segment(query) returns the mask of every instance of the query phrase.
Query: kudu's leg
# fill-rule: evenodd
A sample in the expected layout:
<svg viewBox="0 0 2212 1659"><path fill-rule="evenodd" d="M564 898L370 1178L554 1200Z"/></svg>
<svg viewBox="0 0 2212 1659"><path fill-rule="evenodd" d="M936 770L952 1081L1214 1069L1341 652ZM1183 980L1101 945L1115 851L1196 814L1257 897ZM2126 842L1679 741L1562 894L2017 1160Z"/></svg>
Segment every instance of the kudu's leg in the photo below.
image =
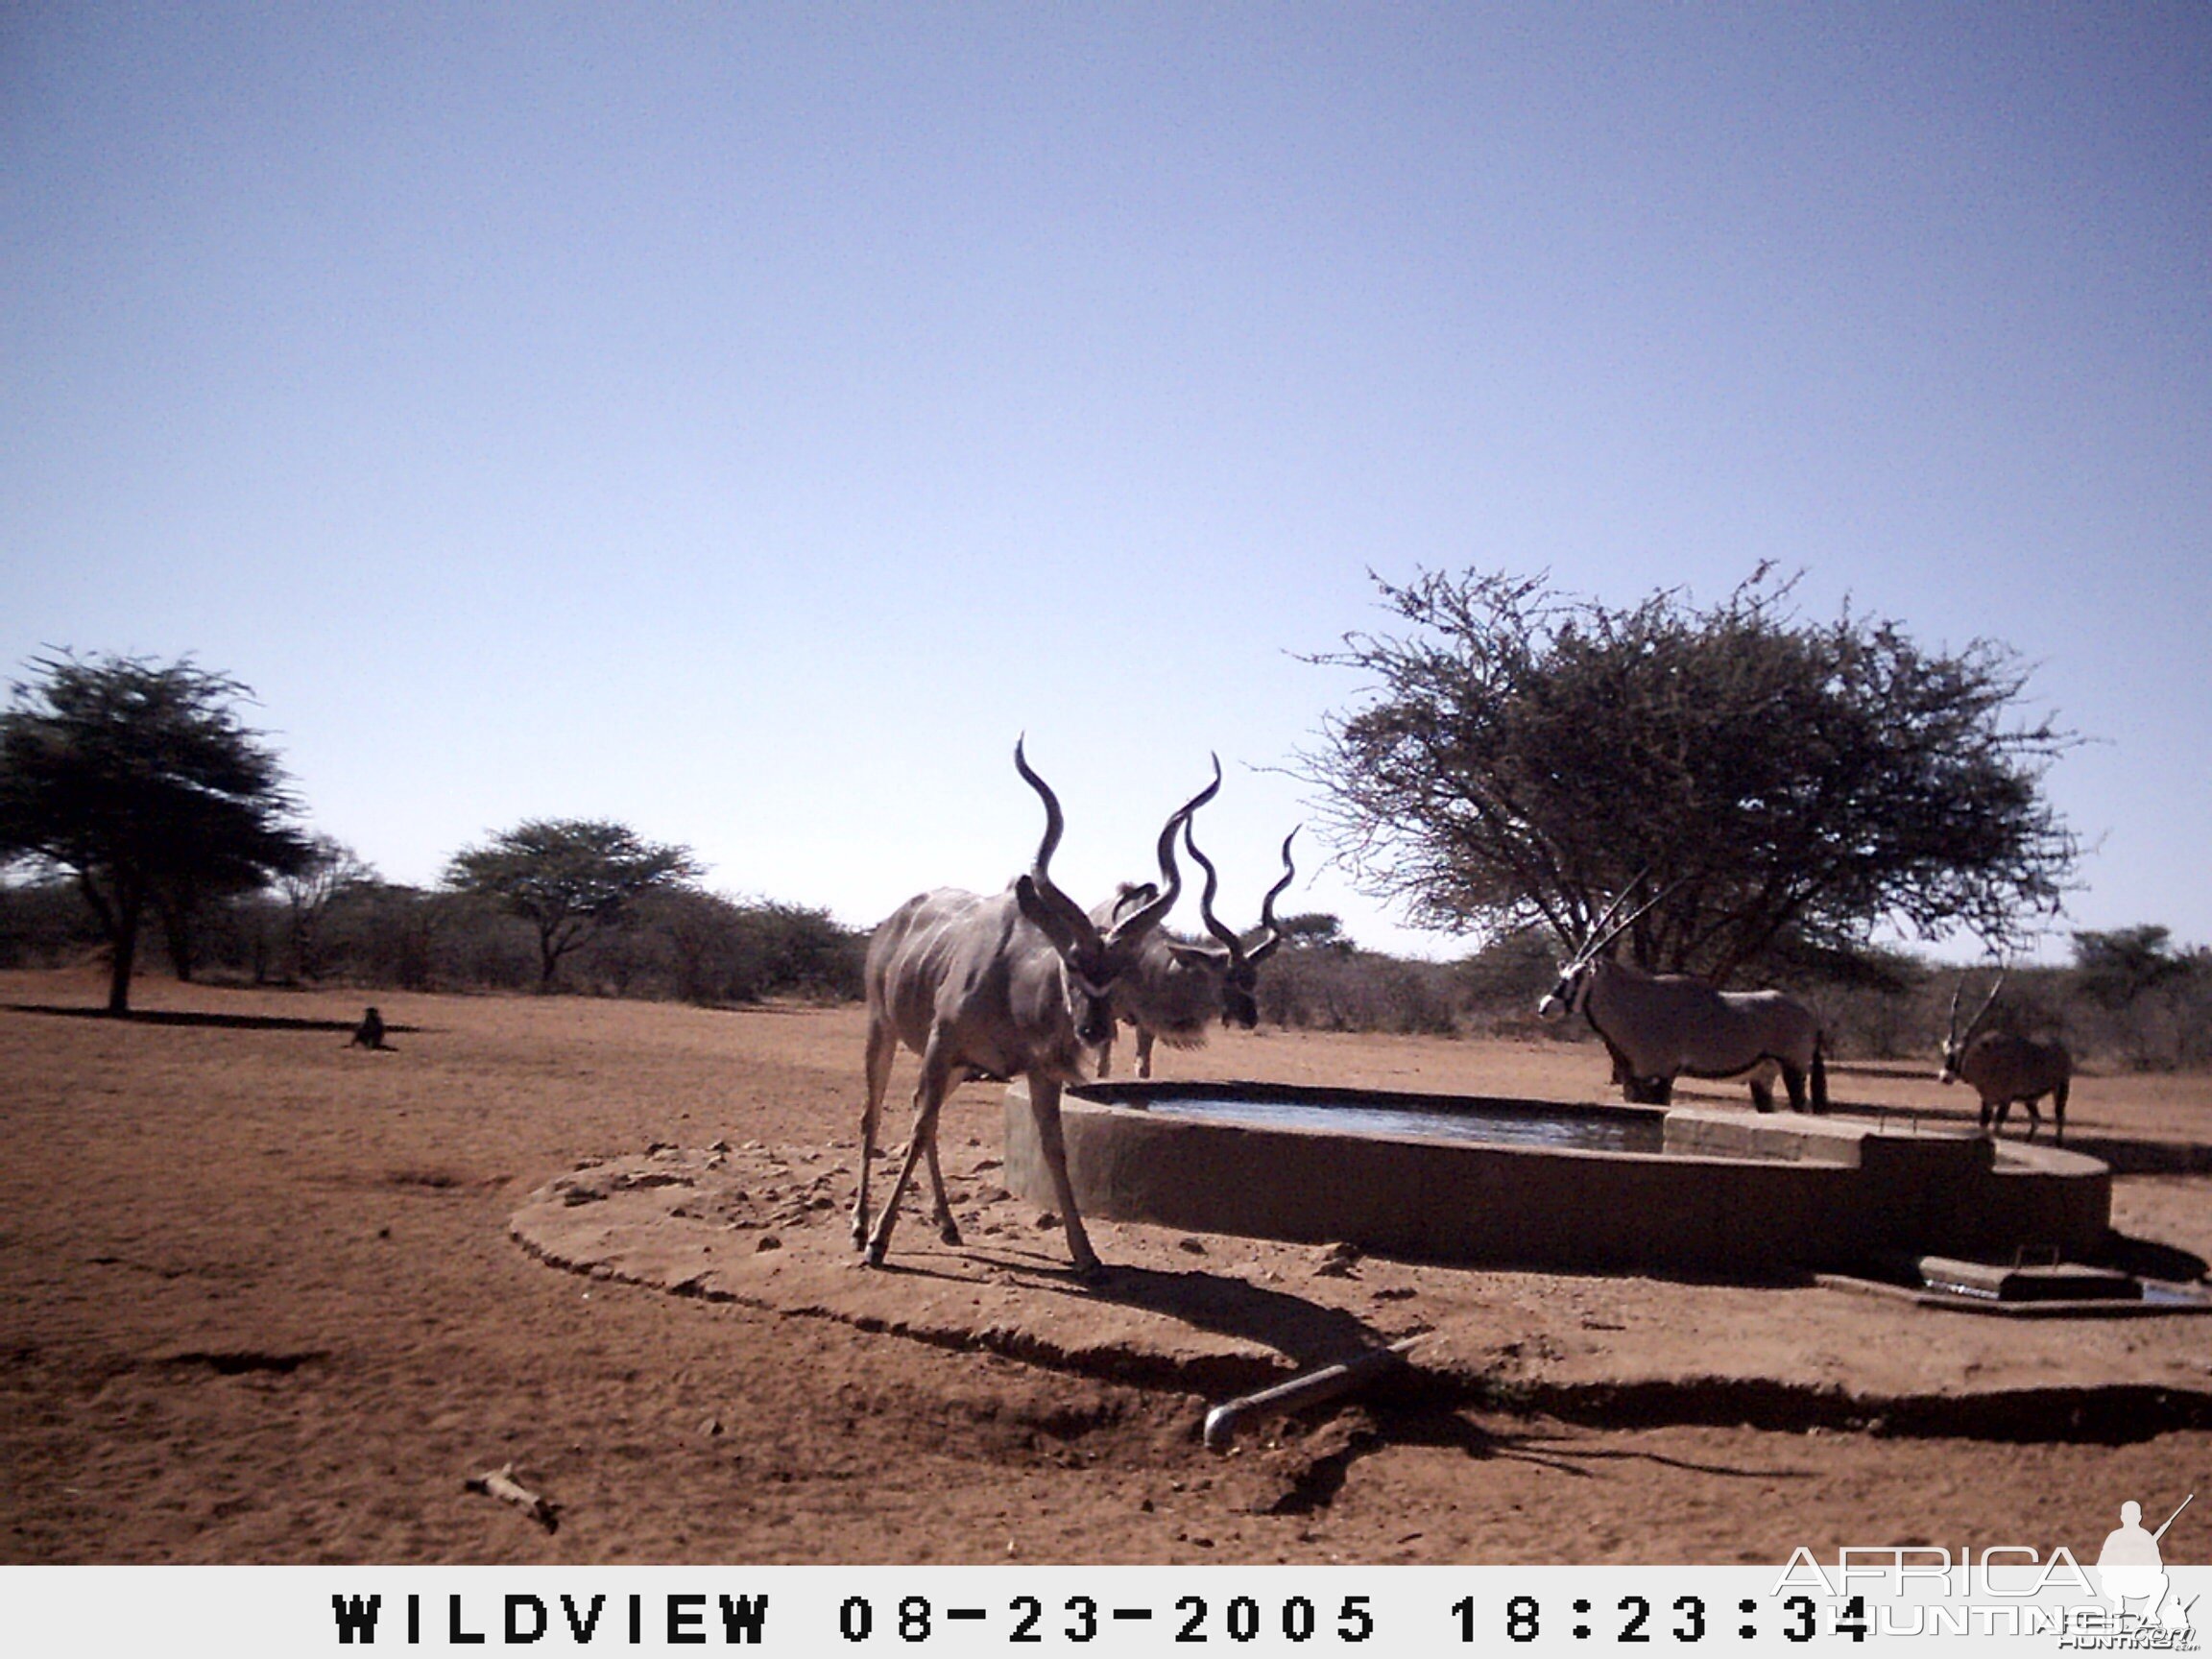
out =
<svg viewBox="0 0 2212 1659"><path fill-rule="evenodd" d="M932 1186L934 1214L941 1240L947 1244L956 1246L962 1243L962 1236L952 1214L940 1166L939 1146L933 1133L927 1147L927 1169Z"/></svg>
<svg viewBox="0 0 2212 1659"><path fill-rule="evenodd" d="M1099 1080L1110 1077L1115 1042L1119 1021L1109 1022L1108 1034L1097 1049L1097 1060L1095 1075Z"/></svg>
<svg viewBox="0 0 2212 1659"><path fill-rule="evenodd" d="M1103 1267L1089 1240L1078 1211L1068 1169L1063 1127L1060 1113L1061 1084L1033 1072L1028 1079L1033 1121L1063 1220L1070 1256L1076 1271L1085 1278L1094 1278Z"/></svg>
<svg viewBox="0 0 2212 1659"><path fill-rule="evenodd" d="M865 1250L864 1261L869 1267L882 1266L901 1203L918 1166L926 1158L933 1161L938 1119L950 1083L950 1072L939 1037L933 1032L924 1055L921 1075L914 1098L914 1118L911 1138L897 1176Z"/></svg>
<svg viewBox="0 0 2212 1659"><path fill-rule="evenodd" d="M1754 1074L1749 1080L1749 1088L1755 1108L1760 1114L1770 1114L1775 1110L1773 1094L1770 1082L1764 1075ZM1790 1077L1786 1073L1793 1107L1799 1106L1798 1097L1802 1082Z"/></svg>
<svg viewBox="0 0 2212 1659"><path fill-rule="evenodd" d="M872 1015L869 1024L865 1063L866 1094L862 1117L857 1194L852 1217L852 1234L854 1249L865 1248L870 1221L869 1188L882 1107L898 1045L897 1036L888 1020L878 1020Z"/></svg>
<svg viewBox="0 0 2212 1659"><path fill-rule="evenodd" d="M1139 1078L1149 1079L1152 1075L1152 1060L1154 1046L1154 1032L1141 1024L1137 1028L1136 1047Z"/></svg>
<svg viewBox="0 0 2212 1659"><path fill-rule="evenodd" d="M2070 1079L2061 1079L2053 1092L2054 1138L2055 1144L2063 1144L2064 1117L2070 1087Z"/></svg>

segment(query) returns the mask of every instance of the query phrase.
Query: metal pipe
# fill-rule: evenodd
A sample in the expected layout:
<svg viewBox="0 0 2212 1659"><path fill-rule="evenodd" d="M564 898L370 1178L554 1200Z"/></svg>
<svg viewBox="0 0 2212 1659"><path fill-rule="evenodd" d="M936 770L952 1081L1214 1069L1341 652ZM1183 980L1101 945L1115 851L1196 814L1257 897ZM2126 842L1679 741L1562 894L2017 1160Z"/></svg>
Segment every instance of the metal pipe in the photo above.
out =
<svg viewBox="0 0 2212 1659"><path fill-rule="evenodd" d="M1404 1355L1423 1337L1415 1336L1324 1366L1262 1390L1222 1403L1210 1409L1204 1421L1204 1444L1211 1450L1225 1450L1245 1419L1271 1412L1287 1412L1332 1400L1359 1388L1403 1364Z"/></svg>

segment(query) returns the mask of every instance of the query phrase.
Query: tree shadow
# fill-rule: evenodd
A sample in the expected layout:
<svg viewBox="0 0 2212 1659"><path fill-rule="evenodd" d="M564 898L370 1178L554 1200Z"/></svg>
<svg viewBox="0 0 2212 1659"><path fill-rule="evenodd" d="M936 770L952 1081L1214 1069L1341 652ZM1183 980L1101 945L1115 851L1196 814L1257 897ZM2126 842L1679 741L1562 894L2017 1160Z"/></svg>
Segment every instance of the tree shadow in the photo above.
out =
<svg viewBox="0 0 2212 1659"><path fill-rule="evenodd" d="M1584 1465L1611 1461L1631 1461L1723 1479L1809 1479L1811 1471L1767 1464L1734 1464L1695 1461L1646 1450L1569 1445L1561 1435L1544 1430L1500 1435L1469 1418L1463 1409L1435 1404L1417 1404L1393 1410L1387 1399L1380 1404L1392 1442L1459 1450L1474 1458L1510 1455L1580 1478L1592 1478L1595 1472Z"/></svg>
<svg viewBox="0 0 2212 1659"><path fill-rule="evenodd" d="M1264 1507L1271 1514L1310 1514L1330 1507L1348 1482L1353 1468L1362 1458L1398 1446L1457 1452L1472 1460L1521 1462L1575 1479L1598 1479L1606 1462L1635 1462L1725 1479L1809 1479L1813 1472L1801 1468L1693 1461L1639 1449L1572 1445L1547 1431L1499 1431L1472 1419L1463 1408L1407 1394L1420 1387L1416 1380L1380 1385L1370 1398L1349 1405L1339 1402L1289 1416L1310 1418L1336 1411L1346 1423L1333 1443L1291 1474L1282 1493Z"/></svg>
<svg viewBox="0 0 2212 1659"><path fill-rule="evenodd" d="M119 1014L101 1007L26 1003L4 1004L10 1012L135 1024L218 1029L271 1030L349 1034L357 1029L359 1021L165 1010L130 1010ZM389 1022L383 1027L388 1034L419 1033L421 1028Z"/></svg>

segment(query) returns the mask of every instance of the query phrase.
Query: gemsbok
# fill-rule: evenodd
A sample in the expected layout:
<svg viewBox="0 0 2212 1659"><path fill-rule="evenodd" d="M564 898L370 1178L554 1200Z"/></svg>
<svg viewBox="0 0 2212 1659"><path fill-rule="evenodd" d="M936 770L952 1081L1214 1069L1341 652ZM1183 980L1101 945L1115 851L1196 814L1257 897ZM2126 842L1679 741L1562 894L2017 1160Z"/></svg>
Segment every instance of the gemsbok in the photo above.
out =
<svg viewBox="0 0 2212 1659"><path fill-rule="evenodd" d="M1296 876L1289 850L1297 830L1286 836L1282 849L1284 875L1262 899L1260 938L1249 948L1215 914L1212 905L1219 887L1215 868L1195 844L1190 818L1182 827L1186 850L1206 873L1200 904L1204 925L1219 944L1212 946L1170 940L1156 932L1146 938L1131 967L1115 988L1113 1001L1118 1020L1135 1027L1138 1076L1150 1078L1155 1041L1182 1049L1204 1046L1211 1022L1217 1014L1223 1024L1249 1030L1258 1024L1257 970L1280 948L1283 936L1273 912L1274 902ZM1116 900L1093 909L1094 923L1109 926L1127 909L1148 902L1158 894L1155 884L1124 882ZM1110 1076L1115 1029L1112 1025L1099 1050L1097 1076Z"/></svg>
<svg viewBox="0 0 2212 1659"><path fill-rule="evenodd" d="M1656 899L1607 929L1618 898L1593 928L1590 940L1562 965L1556 984L1539 1000L1537 1015L1549 1023L1564 1020L1579 1008L1603 1042L1627 1099L1668 1104L1676 1076L1747 1080L1756 1109L1774 1111L1772 1080L1778 1070L1793 1111L1826 1112L1828 1100L1822 1034L1816 1014L1797 998L1777 991L1721 992L1688 974L1651 974L1606 952Z"/></svg>
<svg viewBox="0 0 2212 1659"><path fill-rule="evenodd" d="M1018 740L1014 764L1044 804L1047 822L1031 868L998 895L981 896L956 889L932 889L906 902L874 932L866 956L864 979L867 1011L866 1087L853 1237L870 1268L883 1264L901 1202L921 1160L927 1163L940 1236L949 1245L961 1242L942 1179L935 1140L945 1095L962 1081L1026 1076L1032 1112L1074 1267L1088 1278L1101 1268L1078 1214L1067 1167L1059 1106L1063 1086L1083 1081L1080 1059L1110 1031L1111 995L1147 935L1168 914L1181 891L1172 844L1185 820L1220 787L1218 764L1214 781L1168 817L1156 850L1166 890L1103 930L1051 880L1047 867L1065 828L1060 805L1048 785L1030 768ZM883 1098L900 1044L922 1056L911 1138L889 1197L870 1233L869 1179Z"/></svg>
<svg viewBox="0 0 2212 1659"><path fill-rule="evenodd" d="M2058 1042L2039 1042L1999 1029L1975 1034L1994 1004L2006 975L2001 972L1984 1003L1961 1035L1956 1019L1964 983L1963 975L1951 999L1939 1081L1946 1085L1961 1079L1974 1088L1980 1097L1979 1128L1994 1137L2002 1128L2012 1102L2023 1105L2029 1118L2028 1139L2032 1140L2041 1124L2037 1102L2046 1094L2052 1097L2055 1143L2062 1143L2064 1117L2070 1090L2072 1057Z"/></svg>

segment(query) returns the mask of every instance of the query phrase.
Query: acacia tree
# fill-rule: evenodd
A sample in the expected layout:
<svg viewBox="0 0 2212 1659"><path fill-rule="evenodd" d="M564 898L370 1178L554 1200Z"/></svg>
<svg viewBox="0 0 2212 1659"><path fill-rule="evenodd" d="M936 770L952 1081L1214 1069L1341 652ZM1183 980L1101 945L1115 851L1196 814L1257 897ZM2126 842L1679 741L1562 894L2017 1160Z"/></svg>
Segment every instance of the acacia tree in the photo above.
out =
<svg viewBox="0 0 2212 1659"><path fill-rule="evenodd" d="M377 882L377 872L349 847L330 835L319 833L310 837L307 854L298 869L282 874L276 886L284 902L287 971L295 978L317 978L325 969L324 926L334 904L356 890Z"/></svg>
<svg viewBox="0 0 2212 1659"><path fill-rule="evenodd" d="M2109 931L2080 930L2072 935L2076 989L2104 1014L2105 1036L2124 1051L2130 1064L2143 1069L2185 1064L2192 1050L2202 1052L2206 993L2212 991L2212 954L2200 950L2175 953L2167 926L2138 925Z"/></svg>
<svg viewBox="0 0 2212 1659"><path fill-rule="evenodd" d="M2124 1011L2148 993L2190 975L2190 958L2176 955L2170 950L2171 929L2157 925L2140 925L2111 931L2081 930L2072 934L2074 958L2082 993L2107 1010Z"/></svg>
<svg viewBox="0 0 2212 1659"><path fill-rule="evenodd" d="M1324 832L1366 891L1405 903L1419 924L1496 937L1537 924L1579 945L1617 894L1660 897L1630 933L1632 955L1646 967L1699 973L1718 982L1780 950L1857 952L1884 921L1931 938L1961 926L1996 946L2015 941L2025 915L2056 911L2079 847L2040 793L2043 772L2075 739L2017 708L2028 676L2006 646L1980 640L1954 654L1925 652L1894 622L1842 614L1831 624L1805 623L1789 607L1791 586L1763 565L1720 605L1698 611L1675 589L1621 611L1549 589L1547 577L1425 573L1404 588L1377 580L1386 606L1412 627L1405 637L1349 634L1343 650L1309 661L1363 671L1375 684L1357 708L1330 716L1296 770L1319 790Z"/></svg>
<svg viewBox="0 0 2212 1659"><path fill-rule="evenodd" d="M643 893L691 879L702 872L686 847L647 843L621 823L584 820L531 820L494 836L488 846L464 850L452 858L445 879L451 888L493 899L508 911L532 923L538 931L541 971L540 990L549 989L562 959L585 943Z"/></svg>
<svg viewBox="0 0 2212 1659"><path fill-rule="evenodd" d="M150 907L165 921L180 976L190 975L190 922L198 907L216 897L252 891L303 864L309 844L288 821L295 807L278 759L239 718L233 706L252 694L241 682L181 661L166 664L111 655L84 661L66 653L32 661L37 678L13 685L13 706L0 715L0 859L23 859L69 874L110 943L109 1012L125 1014L140 929Z"/></svg>

